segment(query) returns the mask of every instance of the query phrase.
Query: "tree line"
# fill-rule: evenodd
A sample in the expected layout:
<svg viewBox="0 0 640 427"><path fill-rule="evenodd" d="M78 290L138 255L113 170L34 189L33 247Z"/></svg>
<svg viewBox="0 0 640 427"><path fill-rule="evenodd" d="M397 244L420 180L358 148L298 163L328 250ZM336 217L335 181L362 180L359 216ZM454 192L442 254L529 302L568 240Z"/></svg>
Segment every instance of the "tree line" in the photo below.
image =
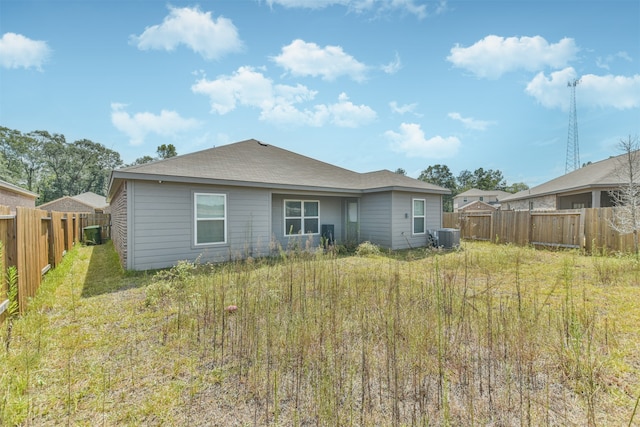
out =
<svg viewBox="0 0 640 427"><path fill-rule="evenodd" d="M64 135L39 130L26 133L0 126L0 179L39 194L38 205L65 196L72 196L87 192L91 192L101 195L106 195L111 170L125 166L119 153L106 147L102 144L86 139L68 142ZM172 144L162 144L157 151L157 157L145 156L138 159L131 164L140 164L177 155L175 148Z"/></svg>
<svg viewBox="0 0 640 427"><path fill-rule="evenodd" d="M443 197L443 210L447 212L453 212L453 199L456 195L464 192L472 188L486 191L497 190L513 193L524 190L529 189L528 185L520 182L509 185L500 170L486 169L481 167L476 169L472 172L468 170L463 170L455 177L447 165L437 164L428 167L421 172L418 178L419 180L437 185L451 190L451 194ZM404 169L400 168L395 173L406 175Z"/></svg>

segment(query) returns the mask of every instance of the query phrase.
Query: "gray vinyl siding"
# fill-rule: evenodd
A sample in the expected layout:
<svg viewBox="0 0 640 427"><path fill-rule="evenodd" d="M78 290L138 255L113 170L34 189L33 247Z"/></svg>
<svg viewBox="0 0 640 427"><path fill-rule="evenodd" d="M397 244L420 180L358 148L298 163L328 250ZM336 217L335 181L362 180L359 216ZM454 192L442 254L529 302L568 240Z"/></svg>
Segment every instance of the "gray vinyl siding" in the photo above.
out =
<svg viewBox="0 0 640 427"><path fill-rule="evenodd" d="M128 231L129 245L127 268L137 270L157 269L174 265L181 260L195 261L199 256L201 262L218 262L227 260L267 254L270 240L270 193L265 190L246 188L233 188L138 181L130 181L131 187L129 193L130 203ZM205 245L194 245L194 193L208 193L227 194L227 240L225 244Z"/></svg>
<svg viewBox="0 0 640 427"><path fill-rule="evenodd" d="M391 229L392 201L392 192L365 194L360 200L360 241L368 241L386 248L390 248L392 243Z"/></svg>
<svg viewBox="0 0 640 427"><path fill-rule="evenodd" d="M319 232L321 232L322 225L329 224L334 225L334 232L335 236L341 236L343 227L342 210L342 198L330 197L320 197L309 194L301 195L289 194L285 195L281 194L272 194L272 214L271 218L272 234L272 239L284 249L290 248L293 244L301 244L305 248L307 244L317 248L320 244L320 235L304 236L285 236L284 215L284 200L300 200L319 201Z"/></svg>
<svg viewBox="0 0 640 427"><path fill-rule="evenodd" d="M442 218L441 196L429 195L421 193L393 192L393 212L391 217L393 231L391 249L405 249L425 246L427 242L427 234L413 234L413 200L418 199L425 200L426 225L425 230L441 228Z"/></svg>
<svg viewBox="0 0 640 427"><path fill-rule="evenodd" d="M437 229L442 228L443 211L442 200L442 196L438 195L428 195L424 198L426 198L426 229Z"/></svg>

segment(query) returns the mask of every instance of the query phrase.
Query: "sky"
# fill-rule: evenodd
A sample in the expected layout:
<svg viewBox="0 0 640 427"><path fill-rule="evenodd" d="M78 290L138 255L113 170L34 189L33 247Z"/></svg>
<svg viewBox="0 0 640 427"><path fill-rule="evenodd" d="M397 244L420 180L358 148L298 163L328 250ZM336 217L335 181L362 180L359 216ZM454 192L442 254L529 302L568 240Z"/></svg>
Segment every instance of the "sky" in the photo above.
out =
<svg viewBox="0 0 640 427"><path fill-rule="evenodd" d="M640 136L640 0L552 0L466 1L444 0L211 0L207 1L105 0L0 0L0 125L26 133L37 130L63 134L68 142L88 138L120 153L125 164L145 155L155 156L158 145L173 144L180 155L252 138L357 172L403 169L414 178L430 165L446 165L456 177L462 170L490 169L501 170L508 184L522 182L532 187L566 173L572 82L579 81L575 88L580 164L620 154L619 140Z"/></svg>

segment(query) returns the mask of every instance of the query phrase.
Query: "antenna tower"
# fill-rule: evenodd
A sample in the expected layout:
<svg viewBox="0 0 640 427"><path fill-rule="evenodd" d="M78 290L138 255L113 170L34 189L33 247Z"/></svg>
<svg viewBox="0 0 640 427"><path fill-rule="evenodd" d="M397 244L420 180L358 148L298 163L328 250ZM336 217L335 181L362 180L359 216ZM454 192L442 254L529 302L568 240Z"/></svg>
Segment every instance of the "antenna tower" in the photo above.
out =
<svg viewBox="0 0 640 427"><path fill-rule="evenodd" d="M580 167L579 148L578 130L576 106L576 86L580 83L580 79L575 79L567 84L571 91L569 121L567 145L565 173L568 173L579 168Z"/></svg>

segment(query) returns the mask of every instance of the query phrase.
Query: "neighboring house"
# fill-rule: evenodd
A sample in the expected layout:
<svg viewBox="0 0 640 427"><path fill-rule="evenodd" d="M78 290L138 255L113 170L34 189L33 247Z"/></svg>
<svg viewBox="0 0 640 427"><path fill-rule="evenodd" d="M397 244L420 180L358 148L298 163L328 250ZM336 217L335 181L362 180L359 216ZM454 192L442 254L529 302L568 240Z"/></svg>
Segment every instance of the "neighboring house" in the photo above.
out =
<svg viewBox="0 0 640 427"><path fill-rule="evenodd" d="M2 180L0 180L0 205L9 206L13 213L18 206L20 207L35 208L35 200L40 196L37 194Z"/></svg>
<svg viewBox="0 0 640 427"><path fill-rule="evenodd" d="M38 208L43 210L60 212L103 213L107 210L108 204L105 197L91 192L86 192L75 196L67 196L39 205Z"/></svg>
<svg viewBox="0 0 640 427"><path fill-rule="evenodd" d="M112 213L112 239L125 269L133 270L155 269L173 265L180 260L194 260L201 256L204 263L269 255L281 248L317 246L321 245L321 236L340 243L370 241L386 248L396 249L427 246L428 230L442 228L442 195L450 193L447 189L385 170L368 173L358 173L316 160L252 139L142 165L137 165L112 171L108 195Z"/></svg>
<svg viewBox="0 0 640 427"><path fill-rule="evenodd" d="M484 204L491 205L489 210L496 210L500 206L499 202L503 198L512 194L510 193L499 190L483 190L472 188L455 196L453 199L453 211L456 212L460 210L469 210L469 205L474 202L483 202Z"/></svg>
<svg viewBox="0 0 640 427"><path fill-rule="evenodd" d="M519 192L501 199L502 209L515 210L557 210L586 208L609 207L614 205L609 192L614 191L624 184L624 179L618 176L621 166L622 155L585 165L581 168L530 189Z"/></svg>

